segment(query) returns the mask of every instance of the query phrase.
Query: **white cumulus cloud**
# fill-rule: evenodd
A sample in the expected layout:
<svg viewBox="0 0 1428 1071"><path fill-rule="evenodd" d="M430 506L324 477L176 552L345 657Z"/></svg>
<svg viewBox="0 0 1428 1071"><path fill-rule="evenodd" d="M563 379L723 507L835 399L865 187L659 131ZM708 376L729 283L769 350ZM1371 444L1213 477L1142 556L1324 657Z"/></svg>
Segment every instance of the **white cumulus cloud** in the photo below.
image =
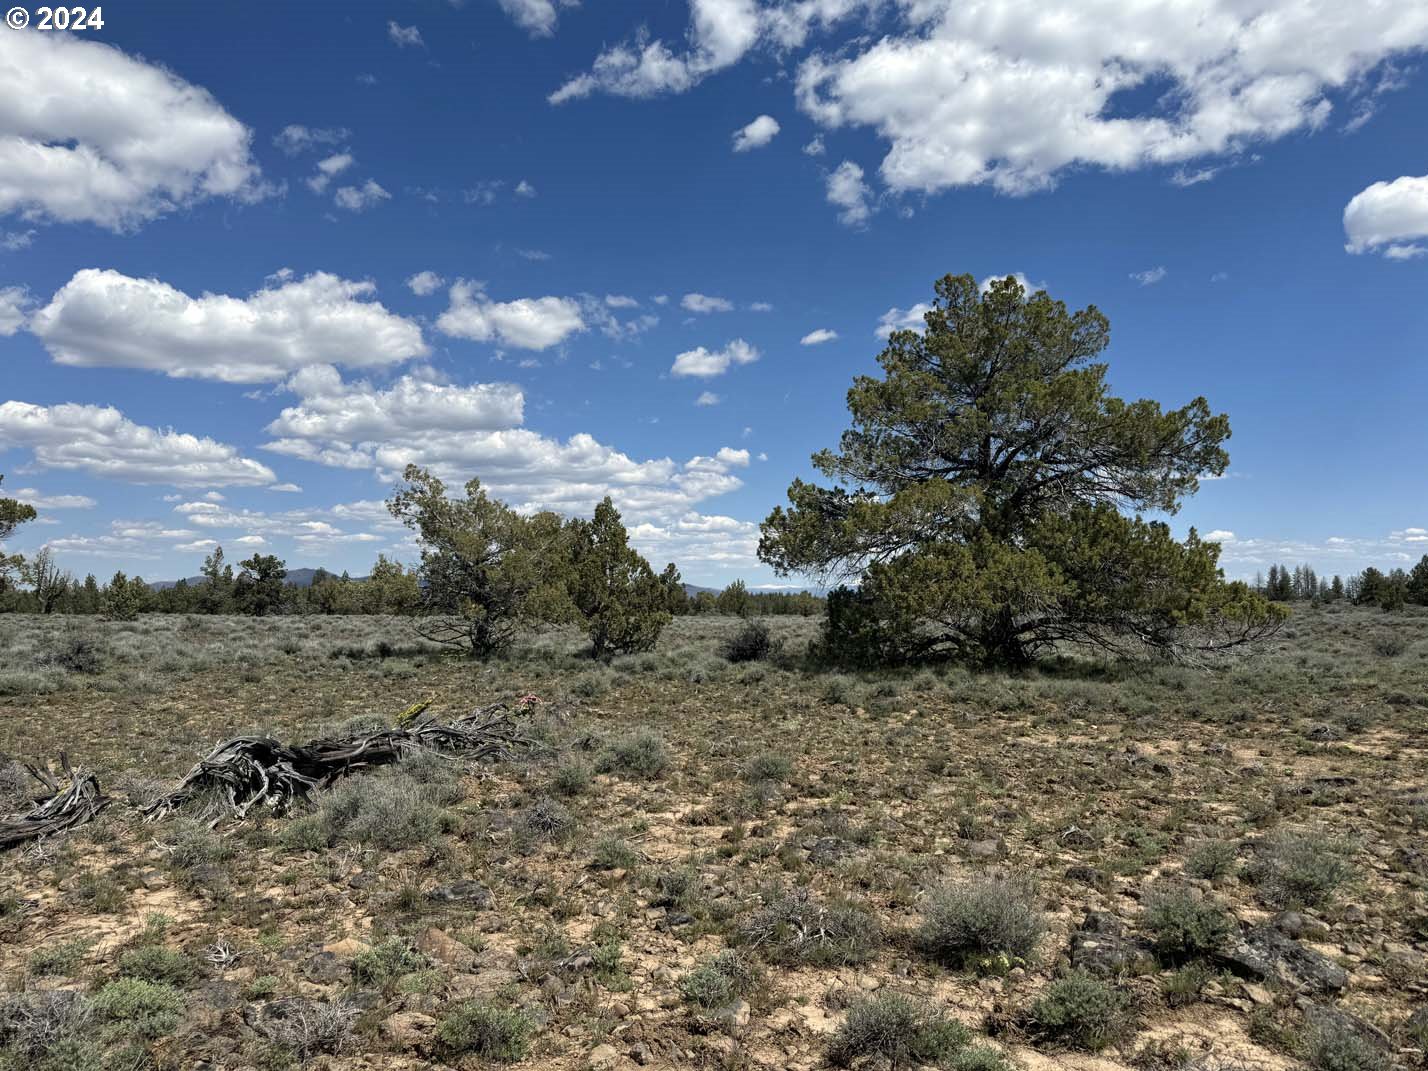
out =
<svg viewBox="0 0 1428 1071"><path fill-rule="evenodd" d="M250 132L205 91L164 68L141 61L86 34L74 35L26 31L0 33L0 214L18 213L26 219L91 223L116 231L128 229L210 196L253 200L267 192L250 151Z"/></svg>
<svg viewBox="0 0 1428 1071"><path fill-rule="evenodd" d="M1404 176L1389 182L1376 182L1353 197L1345 208L1343 219L1348 251L1355 254L1377 251L1392 259L1408 259L1428 253L1428 249L1419 240L1428 239L1428 176Z"/></svg>
<svg viewBox="0 0 1428 1071"><path fill-rule="evenodd" d="M826 199L840 209L839 220L846 225L859 226L866 223L872 212L870 201L872 190L864 180L864 170L854 162L845 160L826 178Z"/></svg>
<svg viewBox="0 0 1428 1071"><path fill-rule="evenodd" d="M112 407L67 403L46 407L19 401L0 402L0 447L31 448L35 468L82 471L98 477L135 483L206 487L236 485L261 486L275 482L274 472L265 465L241 456L236 448L211 439L137 424Z"/></svg>
<svg viewBox="0 0 1428 1071"><path fill-rule="evenodd" d="M780 125L772 116L761 114L749 123L735 132L733 136L733 151L739 153L766 146L780 132Z"/></svg>
<svg viewBox="0 0 1428 1071"><path fill-rule="evenodd" d="M369 282L349 281L321 271L295 281L286 272L274 277L276 282L246 298L209 294L193 297L155 279L136 279L111 270L82 269L31 318L30 330L38 336L58 363L86 367L126 367L159 371L179 378L205 378L237 383L275 381L306 365L330 363L362 368L396 363L428 353L419 328L370 299L376 288Z"/></svg>
<svg viewBox="0 0 1428 1071"><path fill-rule="evenodd" d="M671 374L677 377L688 377L711 378L724 374L731 366L751 363L759 358L759 351L743 339L734 339L721 350L711 351L702 346L677 355L671 368Z"/></svg>
<svg viewBox="0 0 1428 1071"><path fill-rule="evenodd" d="M719 312L728 312L734 309L733 303L724 298L711 296L696 292L685 294L681 301L681 306L688 311L704 314Z"/></svg>
<svg viewBox="0 0 1428 1071"><path fill-rule="evenodd" d="M496 341L519 348L539 351L558 344L571 335L586 329L579 300L563 297L523 298L507 302L494 302L487 296L481 283L458 279L449 290L450 304L437 320L437 329L448 336L478 341Z"/></svg>
<svg viewBox="0 0 1428 1071"><path fill-rule="evenodd" d="M835 330L824 328L820 328L808 333L800 339L800 345L807 346L813 346L836 340L839 336Z"/></svg>

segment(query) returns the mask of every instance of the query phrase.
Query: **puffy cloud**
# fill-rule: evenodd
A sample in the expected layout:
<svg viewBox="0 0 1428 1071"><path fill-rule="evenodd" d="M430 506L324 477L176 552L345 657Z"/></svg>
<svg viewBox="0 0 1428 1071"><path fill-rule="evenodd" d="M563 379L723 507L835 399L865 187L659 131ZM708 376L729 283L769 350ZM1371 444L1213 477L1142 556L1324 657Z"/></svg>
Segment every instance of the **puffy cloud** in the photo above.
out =
<svg viewBox="0 0 1428 1071"><path fill-rule="evenodd" d="M1164 279L1168 273L1166 268L1162 266L1157 266L1146 270L1130 273L1129 277L1143 287L1154 285Z"/></svg>
<svg viewBox="0 0 1428 1071"><path fill-rule="evenodd" d="M301 397L300 405L285 409L265 430L280 438L366 442L402 435L403 430L422 426L436 432L489 430L519 426L523 419L523 393L516 385L483 383L462 387L432 383L406 374L384 391L364 382L344 383L335 367L315 366L297 373L283 386Z"/></svg>
<svg viewBox="0 0 1428 1071"><path fill-rule="evenodd" d="M699 407L711 407L719 404L721 399L718 394L708 391L704 391L696 398L695 405Z"/></svg>
<svg viewBox="0 0 1428 1071"><path fill-rule="evenodd" d="M1050 185L1064 168L1089 164L1116 170L1189 161L1321 126L1332 108L1327 93L1355 83L1383 59L1428 45L1428 12L1415 0L1389 0L1359 10L1330 0L1211 0L1202 3L1150 0L1128 9L1116 0L897 0L907 27L832 58L814 54L802 63L796 81L799 106L825 126L870 126L891 143L880 174L893 189L930 191L986 182L1005 192L1023 193ZM1155 86L1154 98L1129 115L1119 106L1129 93Z"/></svg>
<svg viewBox="0 0 1428 1071"><path fill-rule="evenodd" d="M706 515L691 511L666 521L637 523L629 528L631 543L654 563L672 560L684 567L695 564L722 566L745 569L757 566L757 549L760 536L758 524L720 515Z"/></svg>
<svg viewBox="0 0 1428 1071"><path fill-rule="evenodd" d="M28 248L32 244L36 231L32 228L21 231L0 232L0 249L9 252L16 252Z"/></svg>
<svg viewBox="0 0 1428 1071"><path fill-rule="evenodd" d="M780 125L774 118L766 114L761 114L749 123L735 132L733 136L733 151L739 153L766 146L780 132Z"/></svg>
<svg viewBox="0 0 1428 1071"><path fill-rule="evenodd" d="M88 509L94 508L97 504L94 499L83 495L47 495L34 488L20 488L12 492L6 489L7 496L28 504L39 510Z"/></svg>
<svg viewBox="0 0 1428 1071"><path fill-rule="evenodd" d="M869 203L873 191L864 180L864 170L854 162L844 160L826 179L826 200L840 209L839 220L846 225L859 226L867 222L873 209Z"/></svg>
<svg viewBox="0 0 1428 1071"><path fill-rule="evenodd" d="M826 154L826 148L822 134L816 136L802 147L803 154L813 157L820 157Z"/></svg>
<svg viewBox="0 0 1428 1071"><path fill-rule="evenodd" d="M351 133L345 128L312 128L299 124L289 124L273 140L274 145L287 155L295 156L312 149L336 145L346 141Z"/></svg>
<svg viewBox="0 0 1428 1071"><path fill-rule="evenodd" d="M895 331L904 330L922 331L925 327L925 316L932 308L931 303L922 302L916 304L905 310L894 307L887 310L880 318L879 323L874 333L875 337L884 339ZM984 280L983 287L987 286Z"/></svg>
<svg viewBox="0 0 1428 1071"><path fill-rule="evenodd" d="M1404 176L1389 182L1376 182L1353 197L1345 208L1343 219L1348 251L1355 254L1378 250L1391 259L1407 259L1424 255L1428 249L1417 240L1428 238L1428 176Z"/></svg>
<svg viewBox="0 0 1428 1071"><path fill-rule="evenodd" d="M275 475L265 464L240 456L235 448L212 439L135 424L115 408L67 403L51 407L10 400L0 405L0 446L32 448L36 468L81 470L100 477L135 483L186 486L266 485L275 482Z"/></svg>
<svg viewBox="0 0 1428 1071"><path fill-rule="evenodd" d="M1203 538L1208 541L1222 543L1234 542L1235 538L1235 532L1221 529L1216 529L1205 533Z"/></svg>
<svg viewBox="0 0 1428 1071"><path fill-rule="evenodd" d="M837 331L826 328L819 328L807 334L800 339L800 345L807 346L818 345L835 340L839 337Z"/></svg>
<svg viewBox="0 0 1428 1071"><path fill-rule="evenodd" d="M629 296L612 294L605 296L604 300L606 305L612 308L633 308L639 306L639 301Z"/></svg>
<svg viewBox="0 0 1428 1071"><path fill-rule="evenodd" d="M407 278L405 282L409 289L418 296L428 296L445 284L443 278L435 272L428 270L423 270Z"/></svg>
<svg viewBox="0 0 1428 1071"><path fill-rule="evenodd" d="M723 374L733 365L751 363L759 358L759 351L743 339L734 339L721 350L711 351L703 346L678 354L671 368L671 374L678 377L712 378Z"/></svg>
<svg viewBox="0 0 1428 1071"><path fill-rule="evenodd" d="M158 280L131 278L113 270L81 269L31 320L30 327L60 364L88 367L110 366L149 369L182 378L206 378L238 383L273 381L309 364L331 363L367 367L396 363L428 353L419 328L370 298L376 288L369 282L348 281L321 271L296 282L280 272L277 285L264 288L246 299L206 293L196 299Z"/></svg>
<svg viewBox="0 0 1428 1071"><path fill-rule="evenodd" d="M557 28L558 18L558 8L568 8L578 6L579 0L559 0L558 4L553 0L498 0L502 9L518 26L527 31L531 37L551 37Z"/></svg>
<svg viewBox="0 0 1428 1071"><path fill-rule="evenodd" d="M688 311L704 314L719 312L728 312L733 310L733 304L725 298L705 295L697 292L686 293L681 301L681 306Z"/></svg>
<svg viewBox="0 0 1428 1071"><path fill-rule="evenodd" d="M308 186L314 193L324 193L335 176L350 168L356 161L350 153L342 152L327 157L318 162L316 174L306 180Z"/></svg>
<svg viewBox="0 0 1428 1071"><path fill-rule="evenodd" d="M338 188L334 196L334 203L339 207L355 213L362 212L392 197L376 180L368 178L361 186L346 186Z"/></svg>
<svg viewBox="0 0 1428 1071"><path fill-rule="evenodd" d="M25 326L28 315L28 309L34 303L27 288L19 286L0 288L0 336L7 337L12 336Z"/></svg>
<svg viewBox="0 0 1428 1071"><path fill-rule="evenodd" d="M250 132L205 91L165 69L131 57L115 47L78 35L28 31L0 33L0 214L16 212L28 219L92 223L111 230L123 231L210 196L252 200L264 194L259 168L250 156Z"/></svg>
<svg viewBox="0 0 1428 1071"><path fill-rule="evenodd" d="M536 188L528 181L523 179L517 183L514 191L517 196L525 198L533 198L537 196Z"/></svg>
<svg viewBox="0 0 1428 1071"><path fill-rule="evenodd" d="M437 319L436 328L448 336L478 341L495 341L518 348L539 351L560 343L573 334L586 329L580 303L574 299L562 297L523 298L507 302L493 302L485 293L482 284L459 279L450 289L450 307Z"/></svg>
<svg viewBox="0 0 1428 1071"><path fill-rule="evenodd" d="M634 98L685 92L710 75L734 65L762 40L780 47L801 46L812 23L828 24L846 16L871 0L797 0L764 8L755 0L690 0L691 20L689 35L691 49L676 51L660 40L649 40L642 30L631 40L605 50L595 60L589 72L573 77L547 98L554 105L598 92Z"/></svg>
<svg viewBox="0 0 1428 1071"><path fill-rule="evenodd" d="M388 35L391 41L400 48L411 47L424 47L424 41L419 28L415 26L403 27L393 20L389 20L387 26Z"/></svg>
<svg viewBox="0 0 1428 1071"><path fill-rule="evenodd" d="M1250 145L1325 126L1334 107L1333 95L1357 95L1361 108L1350 129L1371 115L1373 98L1398 80L1386 74L1365 95L1363 87L1394 59L1428 48L1428 11L1420 0L1385 0L1359 7L1332 0L1148 0L1127 7L1123 0L805 0L762 4L754 0L692 0L688 48L638 35L599 54L591 67L549 96L553 104L598 92L633 97L683 92L761 47L777 52L804 48L811 32L860 14L877 30L801 59L794 82L799 107L826 128L870 127L890 145L879 174L893 190L931 191L982 183L1017 195L1050 186L1065 169L1088 165L1113 170L1172 165L1186 181L1204 181L1211 173L1188 163L1242 152Z"/></svg>
<svg viewBox="0 0 1428 1071"><path fill-rule="evenodd" d="M299 404L284 411L268 430L276 437L265 449L326 466L374 470L382 480L392 480L411 462L428 467L443 479L460 484L475 475L496 496L523 510L551 508L568 513L587 513L607 493L634 518L677 516L705 498L737 489L742 483L732 470L748 465L748 453L726 448L709 457L694 457L682 465L668 458L639 461L582 433L561 441L521 427L523 399L518 388L500 384L435 384L407 377L385 390L364 382L342 383L331 369L310 369L292 378L286 386L299 394ZM259 519L205 500L185 503L181 509L194 524L211 525L219 521L269 535ZM330 520L375 526L371 517L334 515Z"/></svg>

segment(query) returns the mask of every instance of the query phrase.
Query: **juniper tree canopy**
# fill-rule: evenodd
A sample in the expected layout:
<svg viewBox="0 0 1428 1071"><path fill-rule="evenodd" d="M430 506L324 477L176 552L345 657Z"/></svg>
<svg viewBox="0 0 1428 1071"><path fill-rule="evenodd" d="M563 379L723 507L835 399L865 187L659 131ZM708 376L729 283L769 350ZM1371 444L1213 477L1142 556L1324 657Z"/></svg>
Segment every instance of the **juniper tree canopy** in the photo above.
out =
<svg viewBox="0 0 1428 1071"><path fill-rule="evenodd" d="M1225 583L1217 566L1219 547L1195 535L1179 543L1164 525L1123 511L1175 512L1203 477L1225 472L1230 424L1201 398L1168 412L1152 400L1127 401L1110 394L1100 356L1109 341L1109 322L1093 305L1073 314L1043 291L1028 296L1013 277L994 282L984 293L970 274L940 279L924 331L896 331L878 358L884 375L857 377L847 397L852 420L836 451L822 450L812 460L833 486L793 481L788 508L776 508L763 525L759 556L778 571L858 584L831 597L828 640L835 652L874 661L950 654L983 661L1019 664L1063 641L1109 649L1206 650L1242 642L1274 629L1283 613L1241 584Z"/></svg>

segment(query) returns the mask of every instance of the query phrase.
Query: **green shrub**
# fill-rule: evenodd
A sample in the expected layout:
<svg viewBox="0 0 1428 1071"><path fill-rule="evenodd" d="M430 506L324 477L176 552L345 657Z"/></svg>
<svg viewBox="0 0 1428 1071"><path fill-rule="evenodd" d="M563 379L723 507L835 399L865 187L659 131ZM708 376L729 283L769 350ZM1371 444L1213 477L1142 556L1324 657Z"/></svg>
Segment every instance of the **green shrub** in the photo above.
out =
<svg viewBox="0 0 1428 1071"><path fill-rule="evenodd" d="M390 771L345 779L328 793L321 806L322 826L329 844L344 840L367 844L386 850L398 850L428 843L451 825L450 817L430 801L431 792L401 771Z"/></svg>
<svg viewBox="0 0 1428 1071"><path fill-rule="evenodd" d="M119 1026L122 1032L144 1038L154 1038L170 1034L176 1028L183 1005L182 995L173 986L134 978L122 978L105 985L94 998L94 1010L106 1020Z"/></svg>
<svg viewBox="0 0 1428 1071"><path fill-rule="evenodd" d="M786 894L774 894L749 920L742 929L742 938L772 962L783 964L834 965L861 963L871 957L881 943L881 927L876 917L860 905L847 901L820 902L814 899L807 888L799 887Z"/></svg>
<svg viewBox="0 0 1428 1071"><path fill-rule="evenodd" d="M1214 973L1200 962L1191 962L1163 978L1160 985L1162 995L1169 1007L1179 1007L1194 1003L1202 998L1204 989L1214 977Z"/></svg>
<svg viewBox="0 0 1428 1071"><path fill-rule="evenodd" d="M1165 962L1177 964L1208 956L1219 949L1231 932L1233 921L1221 906L1188 887L1176 885L1153 888L1145 898L1145 926L1152 936L1155 953Z"/></svg>
<svg viewBox="0 0 1428 1071"><path fill-rule="evenodd" d="M1215 880L1227 876L1233 871L1237 855L1237 847L1231 842L1216 840L1203 840L1192 846L1187 853L1185 865L1185 873L1192 877L1208 880Z"/></svg>
<svg viewBox="0 0 1428 1071"><path fill-rule="evenodd" d="M216 834L205 822L191 818L180 818L173 825L166 838L167 858L170 865L183 870L227 860L236 854L235 848L229 840Z"/></svg>
<svg viewBox="0 0 1428 1071"><path fill-rule="evenodd" d="M1255 858L1244 870L1245 877L1257 885L1261 896L1272 906L1282 908L1321 907L1329 903L1337 889L1350 880L1355 873L1346 846L1333 838L1304 831L1278 830L1257 845Z"/></svg>
<svg viewBox="0 0 1428 1071"><path fill-rule="evenodd" d="M1108 983L1081 971L1073 971L1049 984L1027 1013L1030 1026L1039 1037L1090 1051L1098 1051L1125 1036L1130 1030L1130 1001L1127 995Z"/></svg>
<svg viewBox="0 0 1428 1071"><path fill-rule="evenodd" d="M684 999L702 1010L711 1011L726 1007L747 994L758 983L758 969L735 950L727 949L704 960L682 978L679 984Z"/></svg>
<svg viewBox="0 0 1428 1071"><path fill-rule="evenodd" d="M398 938L390 937L357 955L352 962L353 975L358 982L383 985L393 982L402 975L422 969L428 965L427 958Z"/></svg>
<svg viewBox="0 0 1428 1071"><path fill-rule="evenodd" d="M525 1013L518 1010L501 1008L479 1001L470 1001L457 1006L446 1015L437 1030L437 1038L447 1057L470 1053L492 1061L515 1062L525 1057L535 1024Z"/></svg>
<svg viewBox="0 0 1428 1071"><path fill-rule="evenodd" d="M739 630L721 644L721 654L730 663L739 663L765 660L777 652L779 645L773 640L768 625L761 621L749 620L744 623Z"/></svg>
<svg viewBox="0 0 1428 1071"><path fill-rule="evenodd" d="M945 1064L948 1071L1015 1071L1015 1065L999 1051L987 1045L974 1045L961 1050L953 1055Z"/></svg>
<svg viewBox="0 0 1428 1071"><path fill-rule="evenodd" d="M982 877L934 890L928 897L923 922L917 933L918 943L934 960L955 966L975 965L983 969L1008 968L1031 958L1046 928L1045 915L1037 908L1031 883L1023 879L1004 877Z"/></svg>
<svg viewBox="0 0 1428 1071"><path fill-rule="evenodd" d="M125 952L120 958L120 971L123 976L180 987L192 982L198 974L198 965L193 959L179 951L159 946L149 946Z"/></svg>
<svg viewBox="0 0 1428 1071"><path fill-rule="evenodd" d="M583 794L591 786L592 772L589 766L578 760L568 760L557 767L551 780L551 789L554 793L568 798Z"/></svg>
<svg viewBox="0 0 1428 1071"><path fill-rule="evenodd" d="M596 768L599 773L615 773L628 777L651 779L661 776L671 764L668 749L659 735L650 731L642 731L612 740L597 757Z"/></svg>
<svg viewBox="0 0 1428 1071"><path fill-rule="evenodd" d="M42 946L31 953L28 962L30 973L39 976L71 976L79 967L89 946L89 942L82 940L75 940L51 945Z"/></svg>
<svg viewBox="0 0 1428 1071"><path fill-rule="evenodd" d="M791 775L793 766L791 759L784 755L773 753L761 753L750 758L744 765L743 776L746 781L752 784L771 782L786 782Z"/></svg>
<svg viewBox="0 0 1428 1071"><path fill-rule="evenodd" d="M640 856L627 842L618 837L606 836L597 841L592 850L592 867L603 870L631 869L640 863Z"/></svg>
<svg viewBox="0 0 1428 1071"><path fill-rule="evenodd" d="M1346 1025L1327 1020L1311 1027L1307 1033L1305 1047L1306 1062L1315 1071L1390 1071L1393 1065L1388 1055L1376 1046Z"/></svg>
<svg viewBox="0 0 1428 1071"><path fill-rule="evenodd" d="M885 993L854 1002L829 1047L828 1058L836 1066L847 1067L870 1057L879 1058L896 1068L942 1063L970 1043L970 1031L933 1008L896 993Z"/></svg>

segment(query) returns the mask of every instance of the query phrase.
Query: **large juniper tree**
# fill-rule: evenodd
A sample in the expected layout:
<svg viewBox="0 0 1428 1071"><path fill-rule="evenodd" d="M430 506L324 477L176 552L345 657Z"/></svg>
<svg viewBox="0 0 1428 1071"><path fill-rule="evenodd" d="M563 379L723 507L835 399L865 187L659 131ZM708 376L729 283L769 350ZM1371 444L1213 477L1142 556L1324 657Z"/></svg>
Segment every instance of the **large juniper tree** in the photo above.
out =
<svg viewBox="0 0 1428 1071"><path fill-rule="evenodd" d="M0 497L0 594L3 594L12 583L12 577L18 574L25 562L21 555L6 555L3 550L3 544L19 525L35 519L36 512L33 506L14 499ZM0 474L0 484L5 478Z"/></svg>
<svg viewBox="0 0 1428 1071"><path fill-rule="evenodd" d="M1125 401L1109 393L1105 364L1095 361L1109 343L1109 321L1093 306L1073 313L1042 291L1030 296L1010 277L982 292L971 275L943 277L922 331L896 331L878 359L885 375L857 377L847 397L853 421L836 450L815 454L813 464L836 484L830 488L795 480L789 490L790 508L777 508L763 524L760 557L782 574L801 573L857 584L830 597L828 641L835 652L880 661L951 655L986 662L1020 664L1062 642L1116 651L1212 649L1244 641L1274 629L1283 614L1242 584L1225 582L1217 565L1219 546L1191 534L1179 543L1166 525L1121 511L1175 512L1201 478L1224 473L1229 423L1201 398L1168 412L1151 400Z"/></svg>

